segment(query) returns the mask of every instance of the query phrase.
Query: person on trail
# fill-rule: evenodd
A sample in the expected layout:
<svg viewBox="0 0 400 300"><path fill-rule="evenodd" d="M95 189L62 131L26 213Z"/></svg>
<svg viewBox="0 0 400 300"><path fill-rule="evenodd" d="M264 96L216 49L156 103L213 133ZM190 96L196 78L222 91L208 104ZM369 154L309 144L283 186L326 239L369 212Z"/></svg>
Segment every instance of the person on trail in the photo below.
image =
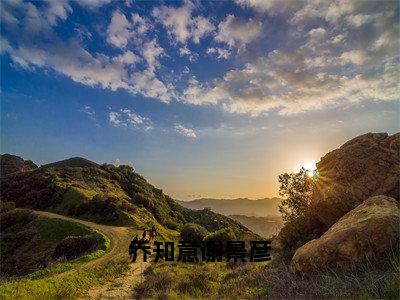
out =
<svg viewBox="0 0 400 300"><path fill-rule="evenodd" d="M150 233L150 241L155 239L157 233L156 228L156 227L157 226L153 225L151 230Z"/></svg>
<svg viewBox="0 0 400 300"><path fill-rule="evenodd" d="M136 245L137 245L139 238L138 239L138 234L136 234L134 238L132 240L129 247L129 255L132 255L133 252Z"/></svg>
<svg viewBox="0 0 400 300"><path fill-rule="evenodd" d="M138 240L138 234L136 234L134 238L133 237L132 242L137 242Z"/></svg>
<svg viewBox="0 0 400 300"><path fill-rule="evenodd" d="M142 235L142 239L143 241L148 239L146 237L147 234L146 229L144 229Z"/></svg>

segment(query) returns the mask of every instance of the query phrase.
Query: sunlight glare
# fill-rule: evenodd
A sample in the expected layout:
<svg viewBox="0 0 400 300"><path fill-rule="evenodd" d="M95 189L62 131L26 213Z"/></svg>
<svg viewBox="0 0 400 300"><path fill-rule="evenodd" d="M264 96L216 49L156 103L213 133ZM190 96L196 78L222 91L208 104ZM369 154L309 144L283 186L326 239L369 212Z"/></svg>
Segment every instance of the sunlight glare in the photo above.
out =
<svg viewBox="0 0 400 300"><path fill-rule="evenodd" d="M307 170L308 175L309 174L312 174L316 169L316 165L317 161L314 160L310 161L303 162L300 164L300 168L302 167Z"/></svg>

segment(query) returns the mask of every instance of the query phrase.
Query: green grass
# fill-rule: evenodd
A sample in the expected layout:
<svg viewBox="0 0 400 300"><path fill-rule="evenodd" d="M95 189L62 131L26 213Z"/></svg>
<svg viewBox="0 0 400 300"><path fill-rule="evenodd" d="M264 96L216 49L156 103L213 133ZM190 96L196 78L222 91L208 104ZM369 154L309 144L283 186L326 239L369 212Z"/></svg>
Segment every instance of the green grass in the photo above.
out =
<svg viewBox="0 0 400 300"><path fill-rule="evenodd" d="M87 254L77 260L77 262L84 261L101 256L108 248L110 243L109 239L99 232L76 222L65 220L38 216L30 214L33 218L27 218L29 211L18 209L1 214L2 218L6 217L13 222L2 228L0 239L1 269L1 277L21 276L46 268L47 270L55 268L64 269L69 265L76 263L68 262L64 262L61 267L54 264L59 264L61 260L54 260L52 256L55 248L64 238L71 236L76 236L91 235L97 239L94 253ZM26 212L24 219L18 219L22 212Z"/></svg>
<svg viewBox="0 0 400 300"><path fill-rule="evenodd" d="M101 237L104 250L97 250L71 261L66 261L48 268L41 269L22 277L14 277L0 283L0 299L53 299L78 296L91 287L97 285L107 282L128 268L126 264L111 264L91 270L81 270L74 272L63 274L65 272L77 268L83 264L100 257L110 250L110 241L108 237L97 231L75 222L58 219L54 219L38 216L30 225L37 229L40 234L40 238L48 242L47 245L56 243L67 236L74 235L83 235L90 234Z"/></svg>
<svg viewBox="0 0 400 300"><path fill-rule="evenodd" d="M400 299L400 279L398 275L400 272L399 255L381 261L369 262L361 266L355 266L351 269L346 271L337 270L318 274L313 274L308 277L302 277L291 273L287 265L278 259L269 263L200 263L196 264L190 263L166 262L154 264L145 272L145 281L136 290L137 296L147 298L178 299L265 299L269 298L288 299L298 298L317 299Z"/></svg>
<svg viewBox="0 0 400 300"><path fill-rule="evenodd" d="M191 299L195 298L202 299L214 299L218 298L237 299L251 298L264 292L264 287L254 281L254 277L269 263L237 263L233 264L221 263L192 263L170 262L163 262L152 265L146 272L146 280L137 289L137 295L141 297L177 299Z"/></svg>
<svg viewBox="0 0 400 300"><path fill-rule="evenodd" d="M97 231L92 230L99 234L103 237L105 250L97 250L73 260L64 262L55 266L42 269L39 270L27 275L26 278L35 279L44 278L51 275L59 274L72 269L76 268L81 265L90 261L96 259L100 257L110 250L110 241L108 237ZM0 289L1 291L1 284Z"/></svg>
<svg viewBox="0 0 400 300"><path fill-rule="evenodd" d="M99 268L87 270L81 270L66 274L56 275L44 278L39 278L35 279L29 278L22 278L1 284L0 287L0 299L48 299L73 298L82 295L90 288L94 286L103 284L111 280L128 269L128 264L117 264L113 263Z"/></svg>
<svg viewBox="0 0 400 300"><path fill-rule="evenodd" d="M38 216L36 220L33 221L36 228L37 228L42 239L51 243L57 242L68 236L92 235L100 237L105 237L101 233L77 222L66 220L54 218L49 218L41 216Z"/></svg>

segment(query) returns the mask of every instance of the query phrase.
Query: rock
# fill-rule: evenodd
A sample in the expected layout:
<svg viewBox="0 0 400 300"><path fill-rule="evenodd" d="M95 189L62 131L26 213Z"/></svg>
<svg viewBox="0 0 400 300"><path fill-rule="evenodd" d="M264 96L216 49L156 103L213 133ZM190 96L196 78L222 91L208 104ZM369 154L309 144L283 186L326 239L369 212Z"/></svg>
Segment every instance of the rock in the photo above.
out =
<svg viewBox="0 0 400 300"><path fill-rule="evenodd" d="M384 257L393 252L399 250L400 222L400 211L398 202L394 199L390 197L379 195L368 199L345 215L326 232L320 238L312 240L297 249L292 259L290 268L294 272L306 275L313 273L330 269L335 269L339 268L344 269L366 261Z"/></svg>
<svg viewBox="0 0 400 300"><path fill-rule="evenodd" d="M390 136L386 133L369 133L357 137L343 144L340 148L330 152L323 157L317 165L319 175L316 189L312 201L318 217L322 223L329 227L333 224L346 213L360 204L363 200L376 195L385 195L399 200L400 158L400 133L395 134Z"/></svg>

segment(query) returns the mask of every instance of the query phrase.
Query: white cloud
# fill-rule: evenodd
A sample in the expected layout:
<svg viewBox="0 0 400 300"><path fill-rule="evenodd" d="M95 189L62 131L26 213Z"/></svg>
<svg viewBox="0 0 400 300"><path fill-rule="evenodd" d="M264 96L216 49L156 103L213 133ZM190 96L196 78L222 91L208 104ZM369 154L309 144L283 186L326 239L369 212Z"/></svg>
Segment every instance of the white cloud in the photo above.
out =
<svg viewBox="0 0 400 300"><path fill-rule="evenodd" d="M75 0L78 4L84 7L91 9L96 9L107 4L111 2L111 0Z"/></svg>
<svg viewBox="0 0 400 300"><path fill-rule="evenodd" d="M234 18L236 17L232 15L228 15L225 20L221 22L218 26L218 32L216 36L215 35L215 40L219 42L223 42L227 43L230 47L237 46L241 46L249 43L261 35L262 31L262 22L250 19L247 21L240 19Z"/></svg>
<svg viewBox="0 0 400 300"><path fill-rule="evenodd" d="M120 109L118 113L113 111L109 113L109 121L112 125L116 127L120 127L120 126L143 130L146 131L153 129L153 125L150 119L142 116L132 110L131 110L127 108L123 108L125 109Z"/></svg>
<svg viewBox="0 0 400 300"><path fill-rule="evenodd" d="M49 1L49 6L45 14L50 25L56 25L58 20L56 19L66 20L68 14L72 12L72 9L68 2L69 1Z"/></svg>
<svg viewBox="0 0 400 300"><path fill-rule="evenodd" d="M131 25L124 14L118 10L113 12L111 20L107 30L107 42L119 48L125 48L131 35L130 28L131 30Z"/></svg>
<svg viewBox="0 0 400 300"><path fill-rule="evenodd" d="M253 8L255 11L260 12L269 13L273 15L279 13L285 12L292 9L303 6L307 2L303 0L292 1L272 0L235 0L235 2L241 6Z"/></svg>
<svg viewBox="0 0 400 300"><path fill-rule="evenodd" d="M199 43L200 39L207 34L213 31L214 27L209 20L201 16L198 16L192 19L192 13L196 6L191 1L186 1L182 6L176 8L171 6L164 6L153 8L152 14L156 19L166 27L168 33L174 42L175 41L185 45L188 39L193 39L194 43Z"/></svg>
<svg viewBox="0 0 400 300"><path fill-rule="evenodd" d="M211 32L215 29L214 25L208 19L201 16L196 16L190 23L190 30L193 40L195 43L199 43L201 38Z"/></svg>
<svg viewBox="0 0 400 300"><path fill-rule="evenodd" d="M179 47L179 52L180 56L188 56L189 60L192 62L194 61L198 58L198 54L196 53L194 53L189 49L185 46L180 48Z"/></svg>
<svg viewBox="0 0 400 300"><path fill-rule="evenodd" d="M132 21L135 32L139 35L142 35L149 31L152 27L149 20L146 18L142 17L138 14L137 13L133 13L132 16Z"/></svg>
<svg viewBox="0 0 400 300"><path fill-rule="evenodd" d="M225 49L217 47L212 47L207 49L207 54L214 54L216 55L218 59L228 59L231 53L228 49Z"/></svg>
<svg viewBox="0 0 400 300"><path fill-rule="evenodd" d="M143 47L142 54L145 59L147 62L148 66L148 70L150 73L154 73L155 69L160 65L158 58L159 57L164 53L164 49L158 45L155 39L151 41L144 44Z"/></svg>
<svg viewBox="0 0 400 300"><path fill-rule="evenodd" d="M121 123L121 121L119 119L119 114L116 112L110 112L109 115L109 122L115 126L119 126Z"/></svg>
<svg viewBox="0 0 400 300"><path fill-rule="evenodd" d="M180 124L176 124L174 125L175 131L184 136L188 138L195 139L197 138L197 136L194 130L186 127Z"/></svg>
<svg viewBox="0 0 400 300"><path fill-rule="evenodd" d="M346 64L347 62L355 64L360 65L364 64L368 59L368 56L364 51L360 50L350 50L352 51L343 52L340 57Z"/></svg>
<svg viewBox="0 0 400 300"><path fill-rule="evenodd" d="M121 64L128 65L132 65L137 63L141 61L140 57L135 54L129 50L125 52L124 53L113 58L113 60L120 62Z"/></svg>

